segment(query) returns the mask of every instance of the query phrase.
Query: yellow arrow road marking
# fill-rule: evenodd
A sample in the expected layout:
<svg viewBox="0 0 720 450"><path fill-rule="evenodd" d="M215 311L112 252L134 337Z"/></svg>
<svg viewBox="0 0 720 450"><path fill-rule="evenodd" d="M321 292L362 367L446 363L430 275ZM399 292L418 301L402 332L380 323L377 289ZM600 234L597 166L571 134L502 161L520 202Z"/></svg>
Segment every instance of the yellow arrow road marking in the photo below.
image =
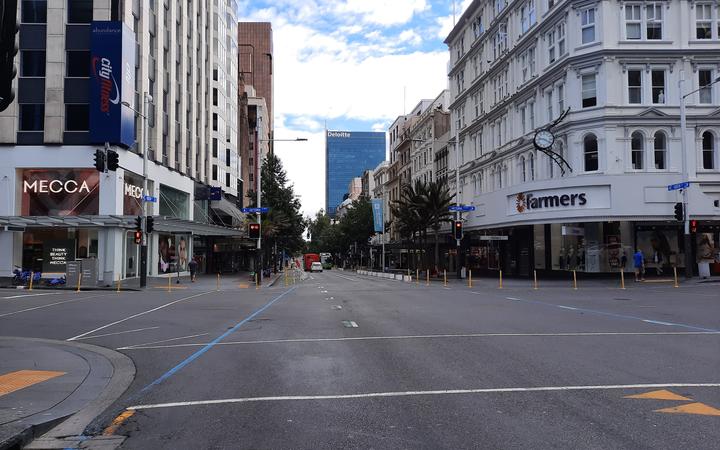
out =
<svg viewBox="0 0 720 450"><path fill-rule="evenodd" d="M8 373L0 376L0 396L2 396L16 391L53 378L64 375L66 372L48 371L24 370Z"/></svg>
<svg viewBox="0 0 720 450"><path fill-rule="evenodd" d="M688 401L692 401L692 399L676 394L668 390L658 390L645 393L626 396L622 398L647 399L665 400Z"/></svg>
<svg viewBox="0 0 720 450"><path fill-rule="evenodd" d="M656 410L654 412L677 414L690 414L697 415L716 416L720 416L720 410L702 403L697 402L675 407L667 408Z"/></svg>
<svg viewBox="0 0 720 450"><path fill-rule="evenodd" d="M113 435L122 424L133 415L135 414L135 410L130 409L125 411L116 417L111 424L111 425L106 428L103 432L103 436L108 436Z"/></svg>

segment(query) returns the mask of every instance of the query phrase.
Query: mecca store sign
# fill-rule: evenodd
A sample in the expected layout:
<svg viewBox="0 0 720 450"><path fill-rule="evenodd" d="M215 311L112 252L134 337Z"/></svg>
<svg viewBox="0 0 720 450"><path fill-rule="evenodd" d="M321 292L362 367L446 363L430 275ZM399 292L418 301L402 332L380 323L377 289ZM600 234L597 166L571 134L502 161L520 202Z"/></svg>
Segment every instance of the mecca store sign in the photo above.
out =
<svg viewBox="0 0 720 450"><path fill-rule="evenodd" d="M99 211L99 176L97 171L93 169L82 169L61 168L57 169L22 169L21 194L21 214L25 216L63 216L86 215L97 215Z"/></svg>
<svg viewBox="0 0 720 450"><path fill-rule="evenodd" d="M507 196L507 215L525 215L544 212L586 209L595 209L610 208L610 185L600 185L598 186L583 186L567 188L530 191L522 192Z"/></svg>
<svg viewBox="0 0 720 450"><path fill-rule="evenodd" d="M128 215L142 215L143 182L143 178L140 176L126 170L124 173L123 192L123 214Z"/></svg>

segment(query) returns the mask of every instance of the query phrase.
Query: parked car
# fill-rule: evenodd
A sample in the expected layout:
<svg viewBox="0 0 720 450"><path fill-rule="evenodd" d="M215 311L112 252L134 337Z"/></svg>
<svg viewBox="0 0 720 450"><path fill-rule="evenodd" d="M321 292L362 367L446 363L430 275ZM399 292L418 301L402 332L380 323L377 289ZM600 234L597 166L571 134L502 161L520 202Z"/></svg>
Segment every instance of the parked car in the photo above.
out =
<svg viewBox="0 0 720 450"><path fill-rule="evenodd" d="M322 272L323 270L322 263L318 261L314 262L312 262L310 270L312 272Z"/></svg>

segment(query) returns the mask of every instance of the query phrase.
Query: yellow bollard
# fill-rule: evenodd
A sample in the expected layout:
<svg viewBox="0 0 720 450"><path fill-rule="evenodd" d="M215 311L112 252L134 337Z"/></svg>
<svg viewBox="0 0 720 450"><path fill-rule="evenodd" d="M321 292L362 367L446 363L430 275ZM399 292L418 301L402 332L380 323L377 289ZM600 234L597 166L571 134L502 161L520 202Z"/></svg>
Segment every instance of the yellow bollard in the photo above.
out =
<svg viewBox="0 0 720 450"><path fill-rule="evenodd" d="M621 289L625 290L626 289L625 284L624 275L624 271L621 267L620 273L621 277Z"/></svg>
<svg viewBox="0 0 720 450"><path fill-rule="evenodd" d="M78 281L76 291L77 292L79 293L81 291L81 287L82 271L80 271L78 275Z"/></svg>
<svg viewBox="0 0 720 450"><path fill-rule="evenodd" d="M121 289L121 277L122 276L118 275L117 284L117 293L120 293Z"/></svg>
<svg viewBox="0 0 720 450"><path fill-rule="evenodd" d="M444 271L444 286L447 287L447 272L445 268Z"/></svg>
<svg viewBox="0 0 720 450"><path fill-rule="evenodd" d="M468 270L468 287L471 288L472 288L472 271L470 270Z"/></svg>
<svg viewBox="0 0 720 450"><path fill-rule="evenodd" d="M500 270L499 273L499 284L498 289L503 289L503 283L502 270Z"/></svg>
<svg viewBox="0 0 720 450"><path fill-rule="evenodd" d="M416 284L419 284L419 269L416 269Z"/></svg>
<svg viewBox="0 0 720 450"><path fill-rule="evenodd" d="M29 288L28 290L32 291L33 287L34 273L32 270L31 273L29 281Z"/></svg>
<svg viewBox="0 0 720 450"><path fill-rule="evenodd" d="M258 274L259 273L255 272L255 278L256 290L259 290L259 279Z"/></svg>
<svg viewBox="0 0 720 450"><path fill-rule="evenodd" d="M534 290L538 290L537 274L536 270L532 271L534 272Z"/></svg>
<svg viewBox="0 0 720 450"><path fill-rule="evenodd" d="M426 274L426 285L429 286L430 284L430 272L428 269L426 272L427 276Z"/></svg>
<svg viewBox="0 0 720 450"><path fill-rule="evenodd" d="M674 273L674 288L679 288L678 277L677 273L677 269L674 265L673 269Z"/></svg>
<svg viewBox="0 0 720 450"><path fill-rule="evenodd" d="M577 290L577 285L576 270L573 270L573 289Z"/></svg>

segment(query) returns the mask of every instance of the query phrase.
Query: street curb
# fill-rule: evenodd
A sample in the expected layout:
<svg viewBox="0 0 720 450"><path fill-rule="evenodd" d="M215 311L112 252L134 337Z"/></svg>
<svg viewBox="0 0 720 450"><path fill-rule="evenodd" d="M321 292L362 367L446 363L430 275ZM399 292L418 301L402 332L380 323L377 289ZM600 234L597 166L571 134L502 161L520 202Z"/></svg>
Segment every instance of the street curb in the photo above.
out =
<svg viewBox="0 0 720 450"><path fill-rule="evenodd" d="M67 444L67 436L76 436L78 443L85 439L82 435L86 427L97 417L110 406L127 390L134 379L136 371L134 364L130 358L123 354L106 348L89 344L36 338L26 338L6 336L0 336L4 339L11 339L34 342L49 345L63 346L94 353L108 360L113 369L113 373L99 396L85 405L82 409L68 416L53 419L42 423L31 425L16 435L0 443L0 450L21 448L40 436L43 441L64 439L61 441ZM45 414L53 410L49 409Z"/></svg>
<svg viewBox="0 0 720 450"><path fill-rule="evenodd" d="M279 274L277 275L276 275L274 279L266 286L268 287L272 287L281 277L281 275Z"/></svg>

